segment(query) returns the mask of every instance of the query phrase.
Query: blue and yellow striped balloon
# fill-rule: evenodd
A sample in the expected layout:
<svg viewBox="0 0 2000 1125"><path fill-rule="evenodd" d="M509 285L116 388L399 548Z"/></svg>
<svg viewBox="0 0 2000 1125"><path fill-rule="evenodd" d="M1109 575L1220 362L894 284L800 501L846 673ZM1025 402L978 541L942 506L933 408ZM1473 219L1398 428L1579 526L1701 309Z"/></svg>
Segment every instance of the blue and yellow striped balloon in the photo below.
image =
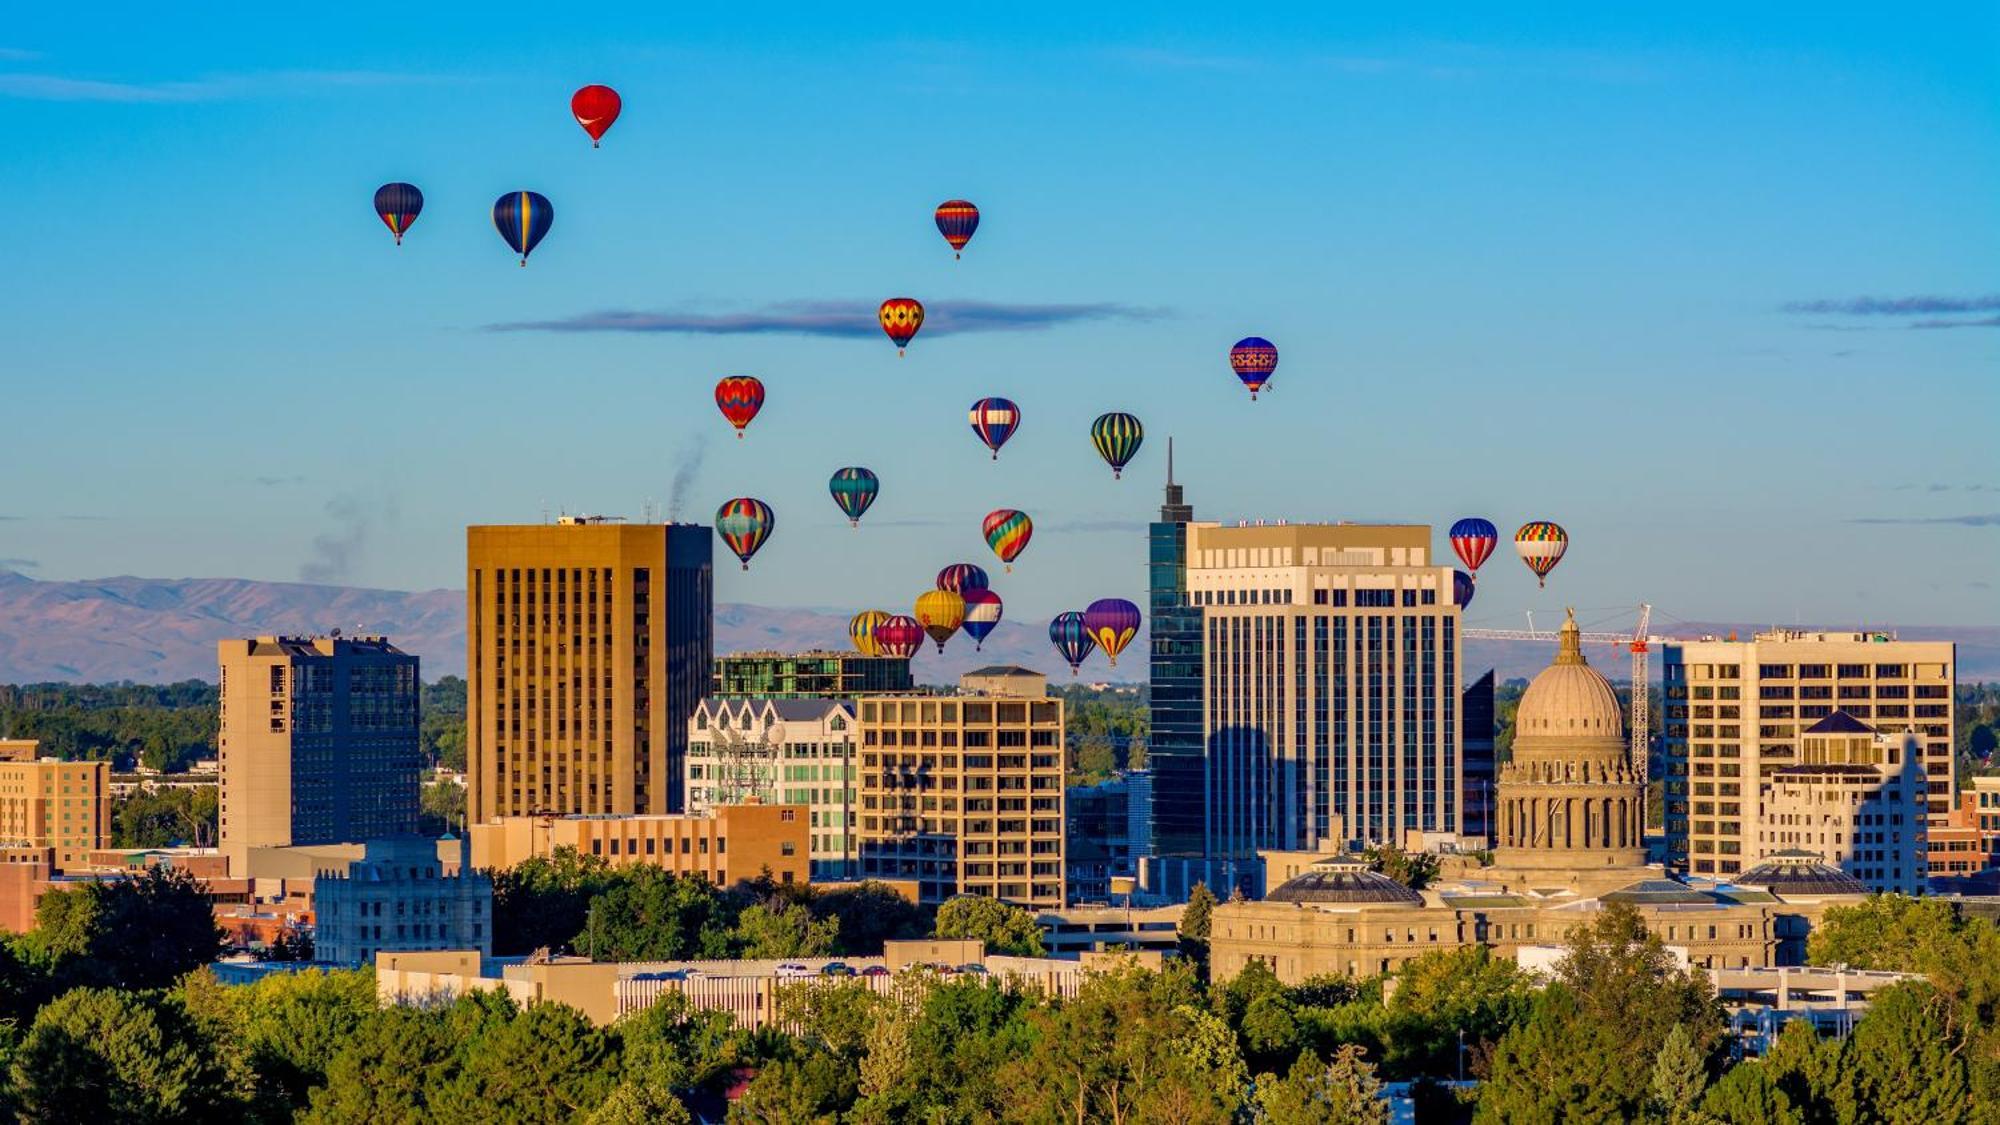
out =
<svg viewBox="0 0 2000 1125"><path fill-rule="evenodd" d="M535 192L522 190L507 193L496 201L492 212L495 226L508 245L521 256L521 265L526 266L529 255L544 237L552 224L553 209L547 198Z"/></svg>
<svg viewBox="0 0 2000 1125"><path fill-rule="evenodd" d="M1100 415L1091 426L1091 439L1100 456L1113 468L1115 480L1122 476L1122 468L1130 462L1142 445L1144 433L1141 423L1133 414L1113 412Z"/></svg>

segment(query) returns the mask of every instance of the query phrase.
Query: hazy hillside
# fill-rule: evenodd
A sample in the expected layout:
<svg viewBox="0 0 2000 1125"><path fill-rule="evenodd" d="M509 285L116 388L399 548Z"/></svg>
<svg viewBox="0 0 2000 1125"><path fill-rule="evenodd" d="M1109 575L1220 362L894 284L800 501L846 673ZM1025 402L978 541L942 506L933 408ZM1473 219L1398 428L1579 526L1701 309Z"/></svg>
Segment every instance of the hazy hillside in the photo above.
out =
<svg viewBox="0 0 2000 1125"><path fill-rule="evenodd" d="M191 678L214 679L214 643L223 637L342 630L384 633L423 658L426 678L464 672L463 592L452 590L408 592L232 579L152 579L125 577L66 582L37 580L0 570L0 682L66 681L163 683ZM846 614L814 609L723 604L716 610L717 651L845 645ZM1064 672L1046 641L1043 622L1008 620L978 653L960 636L942 657L929 649L916 659L918 680L940 683L983 663L1019 663L1055 674ZM1962 681L2000 679L2000 627L1903 627L1902 636L1957 641ZM1553 648L1529 642L1474 642L1462 661L1468 679L1491 666L1504 678L1528 676L1547 663ZM1085 680L1144 679L1143 635L1117 670L1096 655L1083 670ZM1609 646L1592 646L1586 655L1611 677L1625 678L1628 658ZM1719 634L1754 631L1754 624L1705 623L1698 627Z"/></svg>

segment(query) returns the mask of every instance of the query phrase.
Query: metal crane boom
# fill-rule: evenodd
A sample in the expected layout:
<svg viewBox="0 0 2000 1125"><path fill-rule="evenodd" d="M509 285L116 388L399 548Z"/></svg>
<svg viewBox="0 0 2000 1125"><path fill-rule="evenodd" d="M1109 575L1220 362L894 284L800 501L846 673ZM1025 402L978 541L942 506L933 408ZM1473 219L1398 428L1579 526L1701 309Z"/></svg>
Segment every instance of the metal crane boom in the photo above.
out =
<svg viewBox="0 0 2000 1125"><path fill-rule="evenodd" d="M1651 644L1664 639L1649 634L1652 605L1644 603L1639 605L1636 627L1629 633L1581 632L1578 638L1584 643L1607 643L1627 646L1631 655L1631 705L1630 725L1632 767L1643 785L1647 781L1650 738L1649 658ZM1465 628L1461 632L1465 639L1520 641L1554 643L1558 638L1557 632L1535 629L1531 612L1528 629L1520 630Z"/></svg>

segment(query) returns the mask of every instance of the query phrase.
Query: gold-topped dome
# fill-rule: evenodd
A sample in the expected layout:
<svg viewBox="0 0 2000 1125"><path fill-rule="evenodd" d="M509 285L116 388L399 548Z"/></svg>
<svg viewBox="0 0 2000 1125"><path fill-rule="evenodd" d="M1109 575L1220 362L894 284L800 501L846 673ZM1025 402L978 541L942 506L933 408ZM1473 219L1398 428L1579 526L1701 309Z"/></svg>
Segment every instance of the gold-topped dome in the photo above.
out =
<svg viewBox="0 0 2000 1125"><path fill-rule="evenodd" d="M1581 650L1580 631L1571 610L1560 630L1558 654L1553 664L1538 674L1526 689L1517 708L1515 724L1516 739L1577 737L1622 739L1623 711L1611 682L1588 665Z"/></svg>

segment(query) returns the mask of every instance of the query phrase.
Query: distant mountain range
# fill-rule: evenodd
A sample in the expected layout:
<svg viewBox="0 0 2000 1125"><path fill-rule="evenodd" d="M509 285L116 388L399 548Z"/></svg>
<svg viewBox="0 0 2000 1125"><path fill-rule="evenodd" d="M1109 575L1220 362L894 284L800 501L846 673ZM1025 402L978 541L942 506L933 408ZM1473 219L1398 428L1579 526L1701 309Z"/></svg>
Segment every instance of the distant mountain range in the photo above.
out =
<svg viewBox="0 0 2000 1125"><path fill-rule="evenodd" d="M463 674L465 666L464 593L456 590L396 591L237 579L155 579L123 577L75 581L43 581L0 569L0 682L162 682L215 678L215 643L222 638L280 633L307 634L335 629L388 635L398 646L422 656L425 678ZM722 604L716 607L717 652L846 647L847 614L821 609ZM1016 663L1065 677L1039 623L1006 621L978 653L959 636L941 657L927 645L914 670L920 682L947 682L966 670L986 664ZM1898 630L1904 637L1957 641L1961 681L2000 679L2000 627L1907 627ZM1469 678L1492 666L1502 679L1530 676L1549 662L1552 647L1534 642L1470 642L1462 664ZM1115 670L1095 655L1082 673L1086 681L1145 679L1143 634ZM1591 661L1616 680L1628 675L1625 655L1606 646L1590 646ZM1693 631L1748 636L1760 626L1737 623L1697 623Z"/></svg>

